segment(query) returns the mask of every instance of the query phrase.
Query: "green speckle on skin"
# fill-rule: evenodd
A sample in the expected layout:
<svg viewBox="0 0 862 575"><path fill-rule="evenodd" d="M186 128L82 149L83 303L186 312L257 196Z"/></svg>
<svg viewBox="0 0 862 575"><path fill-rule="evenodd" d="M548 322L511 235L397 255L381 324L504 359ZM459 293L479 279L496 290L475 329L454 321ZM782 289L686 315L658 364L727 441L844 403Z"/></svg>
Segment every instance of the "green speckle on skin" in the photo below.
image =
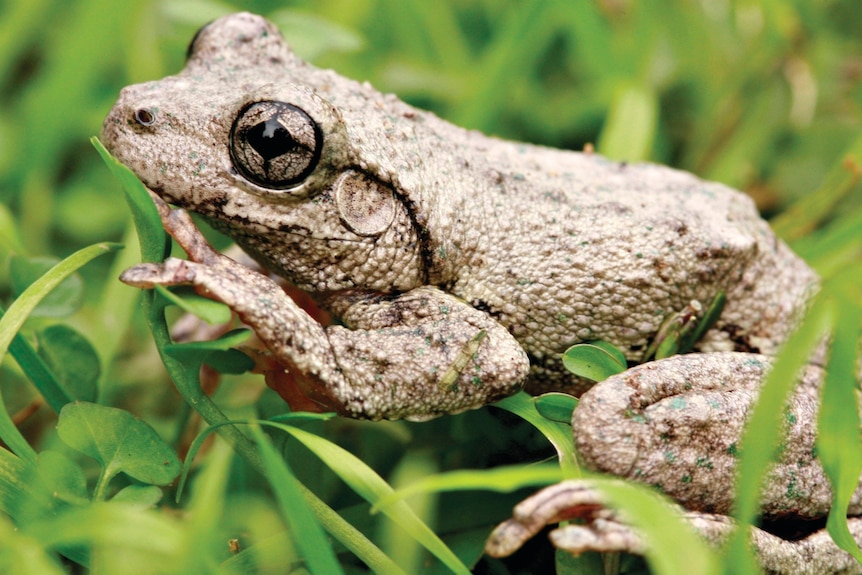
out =
<svg viewBox="0 0 862 575"><path fill-rule="evenodd" d="M643 255L641 252L636 252L635 255L636 258L639 259L643 259L644 256Z"/></svg>
<svg viewBox="0 0 862 575"><path fill-rule="evenodd" d="M642 413L636 412L630 410L626 410L625 417L636 423L645 423L648 421Z"/></svg>
<svg viewBox="0 0 862 575"><path fill-rule="evenodd" d="M692 478L691 475L685 475L681 478L681 482L684 484L689 484L692 482Z"/></svg>
<svg viewBox="0 0 862 575"><path fill-rule="evenodd" d="M567 315L561 313L556 316L556 321L559 323L566 323L569 319Z"/></svg>
<svg viewBox="0 0 862 575"><path fill-rule="evenodd" d="M474 376L471 378L471 382L474 386L481 387L483 384L482 380L478 376Z"/></svg>
<svg viewBox="0 0 862 575"><path fill-rule="evenodd" d="M791 476L786 488L785 496L790 499L803 499L808 496L797 488L797 482L796 475L791 472Z"/></svg>
<svg viewBox="0 0 862 575"><path fill-rule="evenodd" d="M523 279L518 279L516 282L517 285L522 286L526 285L530 285L534 282L533 281L529 279L521 278Z"/></svg>
<svg viewBox="0 0 862 575"><path fill-rule="evenodd" d="M708 458L702 457L696 460L696 466L700 468L705 468L711 470L713 469L713 464Z"/></svg>
<svg viewBox="0 0 862 575"><path fill-rule="evenodd" d="M738 447L737 447L736 443L732 443L727 447L726 452L733 457L737 457L739 453Z"/></svg>
<svg viewBox="0 0 862 575"><path fill-rule="evenodd" d="M445 260L447 257L447 252L445 246L441 246L438 250L438 255L440 258Z"/></svg>
<svg viewBox="0 0 862 575"><path fill-rule="evenodd" d="M675 462L677 458L676 454L670 451L666 451L664 454L665 460L669 462Z"/></svg>
<svg viewBox="0 0 862 575"><path fill-rule="evenodd" d="M797 423L797 419L795 414L791 412L787 412L785 415L785 418L788 423L792 425Z"/></svg>
<svg viewBox="0 0 862 575"><path fill-rule="evenodd" d="M763 368L765 364L761 361L753 358L746 358L743 363L747 366L751 366L759 368Z"/></svg>
<svg viewBox="0 0 862 575"><path fill-rule="evenodd" d="M669 406L673 409L683 409L687 408L688 404L685 398L679 396L675 396L671 401Z"/></svg>

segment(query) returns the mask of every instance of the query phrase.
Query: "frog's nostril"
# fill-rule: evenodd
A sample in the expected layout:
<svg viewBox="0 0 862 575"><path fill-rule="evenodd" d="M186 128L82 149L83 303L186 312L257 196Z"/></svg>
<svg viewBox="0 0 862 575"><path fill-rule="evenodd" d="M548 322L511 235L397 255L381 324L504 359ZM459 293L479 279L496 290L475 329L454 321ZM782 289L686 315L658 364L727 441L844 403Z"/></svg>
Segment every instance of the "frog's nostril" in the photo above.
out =
<svg viewBox="0 0 862 575"><path fill-rule="evenodd" d="M134 111L134 118L136 122L142 126L151 126L156 120L156 113L154 109L148 108L140 108Z"/></svg>

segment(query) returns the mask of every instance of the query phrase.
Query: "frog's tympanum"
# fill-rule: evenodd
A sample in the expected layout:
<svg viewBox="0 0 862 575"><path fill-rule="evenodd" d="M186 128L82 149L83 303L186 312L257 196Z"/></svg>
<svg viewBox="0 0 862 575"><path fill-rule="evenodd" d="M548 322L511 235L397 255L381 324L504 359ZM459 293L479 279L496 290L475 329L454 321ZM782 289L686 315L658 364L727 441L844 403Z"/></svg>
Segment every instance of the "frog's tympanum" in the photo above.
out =
<svg viewBox="0 0 862 575"><path fill-rule="evenodd" d="M655 484L693 511L692 522L715 540L726 530L733 483L733 448L765 368L818 283L815 274L775 236L743 193L663 166L614 162L599 156L500 140L457 127L373 88L307 64L292 53L274 25L255 15L235 14L206 25L192 41L185 69L175 76L125 88L104 123L102 137L109 150L136 173L156 197L165 226L191 258L133 267L121 279L135 286L191 284L203 295L227 303L257 334L314 405L352 417L425 419L478 407L522 389L584 392L590 385L563 370L560 353L579 341L604 340L621 348L632 365L642 361L665 318L682 310L705 310L721 293L727 297L722 313L689 354L644 364L598 385L584 395L573 419L579 455L593 468ZM773 520L822 517L829 509L829 486L812 454L811 418L816 411L818 372L813 366L804 376L793 406L797 422L764 496L764 515ZM766 569L816 573L859 567L824 534L790 542L756 530L754 537ZM341 323L323 327L292 301L275 281L210 249L184 210L171 210L162 200L199 213L265 268L308 292ZM518 512L519 519L500 528L488 548L505 554L541 525L579 506L595 510L599 496L584 482L553 487L534 513ZM620 537L620 524L613 532L589 524L558 544L571 549L641 549L636 534Z"/></svg>

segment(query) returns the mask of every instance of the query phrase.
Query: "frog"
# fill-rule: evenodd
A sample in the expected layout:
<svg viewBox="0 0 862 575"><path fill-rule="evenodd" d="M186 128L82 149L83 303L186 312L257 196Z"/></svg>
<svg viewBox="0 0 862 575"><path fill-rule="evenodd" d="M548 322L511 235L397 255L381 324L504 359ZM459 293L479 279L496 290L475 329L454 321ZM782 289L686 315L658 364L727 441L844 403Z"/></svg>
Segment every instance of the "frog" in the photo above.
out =
<svg viewBox="0 0 862 575"><path fill-rule="evenodd" d="M461 128L373 87L307 63L294 53L274 25L258 15L238 12L201 27L190 44L184 69L176 75L124 88L103 124L101 138L109 152L133 171L151 192L165 228L189 256L130 267L120 279L135 287L191 285L202 295L226 303L266 346L291 382L273 385L292 408L335 412L352 418L425 420L481 407L525 389L533 394L556 389L586 398L603 388L565 370L560 354L574 344L599 340L618 347L633 367L645 360L667 319L685 310L687 321L698 322L718 297L725 302L720 314L693 345L693 353L646 364L672 375L706 357L733 382L749 363L774 355L793 329L820 281L811 268L771 231L748 196L723 184L704 181L689 173L656 164L615 162L589 150L578 152L509 141ZM189 210L226 235L267 274L211 248L189 216ZM339 321L324 326L286 294L282 281L302 290ZM576 436L588 437L597 424L586 419L575 425ZM732 486L711 483L708 490L729 492Z"/></svg>

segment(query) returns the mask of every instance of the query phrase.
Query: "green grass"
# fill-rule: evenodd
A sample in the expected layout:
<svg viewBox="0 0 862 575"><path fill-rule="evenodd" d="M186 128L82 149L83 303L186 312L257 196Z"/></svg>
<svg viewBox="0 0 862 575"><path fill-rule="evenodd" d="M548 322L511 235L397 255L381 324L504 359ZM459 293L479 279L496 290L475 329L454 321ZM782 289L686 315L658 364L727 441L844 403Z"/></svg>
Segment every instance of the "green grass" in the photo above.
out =
<svg viewBox="0 0 862 575"><path fill-rule="evenodd" d="M0 367L0 437L13 451L0 450L0 572L60 573L75 563L94 573L284 573L289 565L317 572L367 572L444 573L466 568L481 573L549 572L556 559L544 540L511 562L479 558L486 535L535 484L527 465L565 453L559 424L546 424L551 441L524 419L488 408L423 424L308 418L284 422L295 434L266 430L269 440L252 426L223 423L276 417L287 408L254 374L205 377L206 393L198 385L198 364L169 347L163 313L179 315L161 295L141 293L116 281L120 271L142 259L130 214L140 218L145 259L161 259L165 236L140 204L129 210L120 185L89 143L122 86L179 71L186 45L199 25L231 10L255 10L276 21L299 54L462 124L501 136L578 150L589 142L614 158L663 162L750 192L782 236L822 274L826 287L794 355L825 326L835 332L828 423L817 447L845 490L858 479L859 448L845 439L854 425L852 365L859 333L862 238L862 37L862 14L855 0L586 2L544 1L308 0L288 3L142 2L7 0L0 7L0 304L8 311L0 322L0 349L9 349ZM765 406L751 435L763 441L745 460L739 515L749 518L765 458L772 451L771 415L782 411ZM208 422L237 447L234 456L221 440L196 442L184 495L175 503L177 480L137 472L170 453L184 457ZM441 492L414 492L409 501L415 511L368 512L389 491L429 475ZM109 455L128 445L120 432L130 412L157 439L119 463ZM339 448L358 457L352 476L329 468ZM484 481L472 475L451 478L442 472L497 468L518 465ZM296 438L310 435L334 442L317 450ZM323 530L293 528L297 517L319 523ZM728 572L743 565L739 555L722 560ZM106 253L106 242L122 242L126 249ZM459 493L458 482L486 487ZM77 270L50 294L48 286ZM217 343L205 353L228 354ZM779 399L784 391L779 384L769 392ZM88 401L70 410L67 399ZM43 279L26 286L62 259Z"/></svg>

